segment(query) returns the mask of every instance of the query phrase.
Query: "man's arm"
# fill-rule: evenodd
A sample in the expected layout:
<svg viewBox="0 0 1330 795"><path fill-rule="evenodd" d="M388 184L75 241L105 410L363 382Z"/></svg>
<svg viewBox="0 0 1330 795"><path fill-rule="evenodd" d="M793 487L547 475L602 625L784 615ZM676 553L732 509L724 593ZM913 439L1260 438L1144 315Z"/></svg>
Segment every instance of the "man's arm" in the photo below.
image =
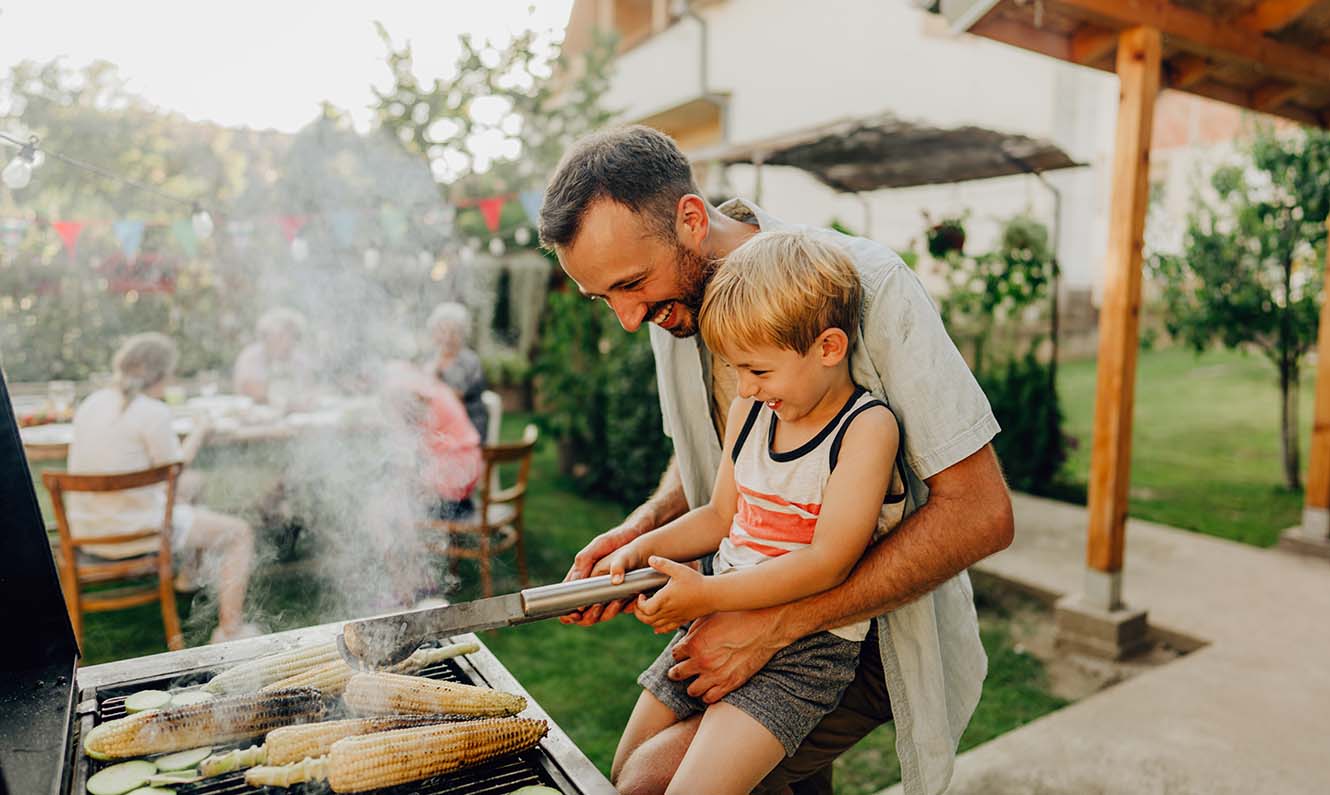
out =
<svg viewBox="0 0 1330 795"><path fill-rule="evenodd" d="M914 601L972 564L1010 545L1014 530L1010 499L995 454L989 445L928 479L929 501L880 542L872 546L841 586L787 605L756 611L717 614L695 621L686 638L674 647L677 664L669 671L672 679L681 680L697 675L687 692L712 704L751 677L777 650L808 634L877 616Z"/></svg>

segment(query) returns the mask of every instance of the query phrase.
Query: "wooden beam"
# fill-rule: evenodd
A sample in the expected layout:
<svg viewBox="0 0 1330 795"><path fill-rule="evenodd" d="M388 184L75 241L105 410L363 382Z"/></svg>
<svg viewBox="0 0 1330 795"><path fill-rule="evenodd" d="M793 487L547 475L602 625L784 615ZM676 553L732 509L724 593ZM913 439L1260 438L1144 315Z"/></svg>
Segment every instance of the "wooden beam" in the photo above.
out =
<svg viewBox="0 0 1330 795"><path fill-rule="evenodd" d="M1074 32L1070 38L1070 60L1079 64L1086 64L1098 61L1105 56L1112 52L1117 45L1119 35L1117 31L1086 24L1082 26Z"/></svg>
<svg viewBox="0 0 1330 795"><path fill-rule="evenodd" d="M1179 89L1185 89L1195 84L1205 77L1213 66L1206 58L1191 54L1182 54L1168 61L1166 68L1168 75L1168 87Z"/></svg>
<svg viewBox="0 0 1330 795"><path fill-rule="evenodd" d="M1330 509L1330 301L1324 300L1321 308L1317 344L1317 370L1315 386L1315 399L1314 418L1309 455L1309 465L1305 489L1305 508ZM1330 280L1330 246L1328 246L1326 278ZM1330 290L1322 292L1330 300ZM1330 229L1330 218L1326 226Z"/></svg>
<svg viewBox="0 0 1330 795"><path fill-rule="evenodd" d="M1124 555L1126 509L1130 476L1130 461L1142 261L1143 232L1148 201L1149 146L1161 72L1162 38L1160 30L1137 26L1121 33L1116 62L1120 92L1112 170L1112 194L1101 318L1089 494L1089 524L1086 564L1093 570L1110 574L1121 571ZM1112 610L1118 605L1097 605Z"/></svg>
<svg viewBox="0 0 1330 795"><path fill-rule="evenodd" d="M1068 37L1055 33L1041 30L991 14L970 27L969 32L1021 48L1030 50L1064 61L1070 60L1070 43Z"/></svg>
<svg viewBox="0 0 1330 795"><path fill-rule="evenodd" d="M1323 88L1330 85L1330 57L1259 35L1230 21L1220 20L1164 0L1057 0L1057 8L1076 9L1096 18L1128 26L1138 25L1153 28L1170 37L1172 45L1203 54L1220 53L1261 67L1271 75L1286 80Z"/></svg>
<svg viewBox="0 0 1330 795"><path fill-rule="evenodd" d="M1252 90L1250 104L1254 109L1264 112L1272 112L1304 91L1304 87L1298 84L1279 81L1272 81L1263 84Z"/></svg>
<svg viewBox="0 0 1330 795"><path fill-rule="evenodd" d="M1241 27L1262 33L1277 31L1289 25L1306 11L1322 0L1265 0L1235 20Z"/></svg>

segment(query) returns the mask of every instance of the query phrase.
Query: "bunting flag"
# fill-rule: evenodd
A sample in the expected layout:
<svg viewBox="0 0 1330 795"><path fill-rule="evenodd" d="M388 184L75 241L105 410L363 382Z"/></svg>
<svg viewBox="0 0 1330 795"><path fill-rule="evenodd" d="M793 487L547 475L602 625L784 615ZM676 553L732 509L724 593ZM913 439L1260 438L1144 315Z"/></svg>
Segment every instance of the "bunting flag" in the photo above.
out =
<svg viewBox="0 0 1330 795"><path fill-rule="evenodd" d="M137 255L141 247L144 231L144 222L133 220L121 220L113 223L114 233L120 244L122 253L127 260L133 260Z"/></svg>
<svg viewBox="0 0 1330 795"><path fill-rule="evenodd" d="M22 241L30 222L25 219L3 219L0 223L0 240L6 249L11 250L18 248Z"/></svg>
<svg viewBox="0 0 1330 795"><path fill-rule="evenodd" d="M78 239L85 224L80 221L54 221L52 226L63 241L65 248L71 259L75 259Z"/></svg>
<svg viewBox="0 0 1330 795"><path fill-rule="evenodd" d="M407 218L401 210L392 206L384 206L380 213L380 221L388 242L396 244L402 241L408 230Z"/></svg>
<svg viewBox="0 0 1330 795"><path fill-rule="evenodd" d="M544 190L526 190L519 193L519 201L527 217L533 225L539 226L539 214L543 201Z"/></svg>
<svg viewBox="0 0 1330 795"><path fill-rule="evenodd" d="M499 228L502 209L506 201L506 197L498 196L478 200L476 204L483 216L485 224L491 233L496 233Z"/></svg>
<svg viewBox="0 0 1330 795"><path fill-rule="evenodd" d="M287 242L290 243L295 239L308 220L306 215L284 215L278 217L277 221Z"/></svg>
<svg viewBox="0 0 1330 795"><path fill-rule="evenodd" d="M355 240L358 220L356 212L352 210L340 209L329 212L328 221L334 240L339 247L346 248L350 247Z"/></svg>
<svg viewBox="0 0 1330 795"><path fill-rule="evenodd" d="M171 228L173 235L190 259L196 258L198 253L198 240L191 219L178 219L172 223Z"/></svg>

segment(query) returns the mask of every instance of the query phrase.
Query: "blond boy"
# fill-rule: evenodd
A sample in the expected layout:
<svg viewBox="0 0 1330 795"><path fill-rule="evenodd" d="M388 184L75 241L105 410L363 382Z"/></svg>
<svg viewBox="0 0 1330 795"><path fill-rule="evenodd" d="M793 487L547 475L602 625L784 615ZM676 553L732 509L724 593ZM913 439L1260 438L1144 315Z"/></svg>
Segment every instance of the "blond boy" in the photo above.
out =
<svg viewBox="0 0 1330 795"><path fill-rule="evenodd" d="M900 520L904 498L895 464L899 430L891 410L851 380L848 358L859 320L862 292L854 264L833 244L799 232L759 233L729 254L707 287L698 320L705 344L735 370L739 394L729 409L723 457L710 503L639 537L600 562L597 569L617 578L630 569L648 565L672 577L666 587L634 604L637 617L660 633L676 630L692 620L715 612L757 609L792 602L841 584L881 526L889 528ZM703 711L698 731L673 776L667 793L749 793L832 710L853 678L868 620L808 636L784 649L745 684L710 706L687 693L687 683L668 679L676 637L638 681L644 688L616 751L612 775L617 779L636 750L668 727ZM716 575L705 575L682 563L714 552Z"/></svg>

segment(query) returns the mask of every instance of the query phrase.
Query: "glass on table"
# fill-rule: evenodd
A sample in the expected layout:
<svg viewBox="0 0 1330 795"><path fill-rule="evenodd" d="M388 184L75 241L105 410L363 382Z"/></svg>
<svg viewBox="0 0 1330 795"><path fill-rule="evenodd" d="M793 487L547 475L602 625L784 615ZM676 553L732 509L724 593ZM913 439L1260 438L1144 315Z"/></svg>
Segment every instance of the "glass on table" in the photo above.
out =
<svg viewBox="0 0 1330 795"><path fill-rule="evenodd" d="M75 382L63 380L48 382L47 396L50 403L52 412L60 419L66 419L72 415L76 396Z"/></svg>
<svg viewBox="0 0 1330 795"><path fill-rule="evenodd" d="M218 393L220 377L218 372L214 370L205 370L199 372L197 376L197 386L199 396L206 398L214 397Z"/></svg>

